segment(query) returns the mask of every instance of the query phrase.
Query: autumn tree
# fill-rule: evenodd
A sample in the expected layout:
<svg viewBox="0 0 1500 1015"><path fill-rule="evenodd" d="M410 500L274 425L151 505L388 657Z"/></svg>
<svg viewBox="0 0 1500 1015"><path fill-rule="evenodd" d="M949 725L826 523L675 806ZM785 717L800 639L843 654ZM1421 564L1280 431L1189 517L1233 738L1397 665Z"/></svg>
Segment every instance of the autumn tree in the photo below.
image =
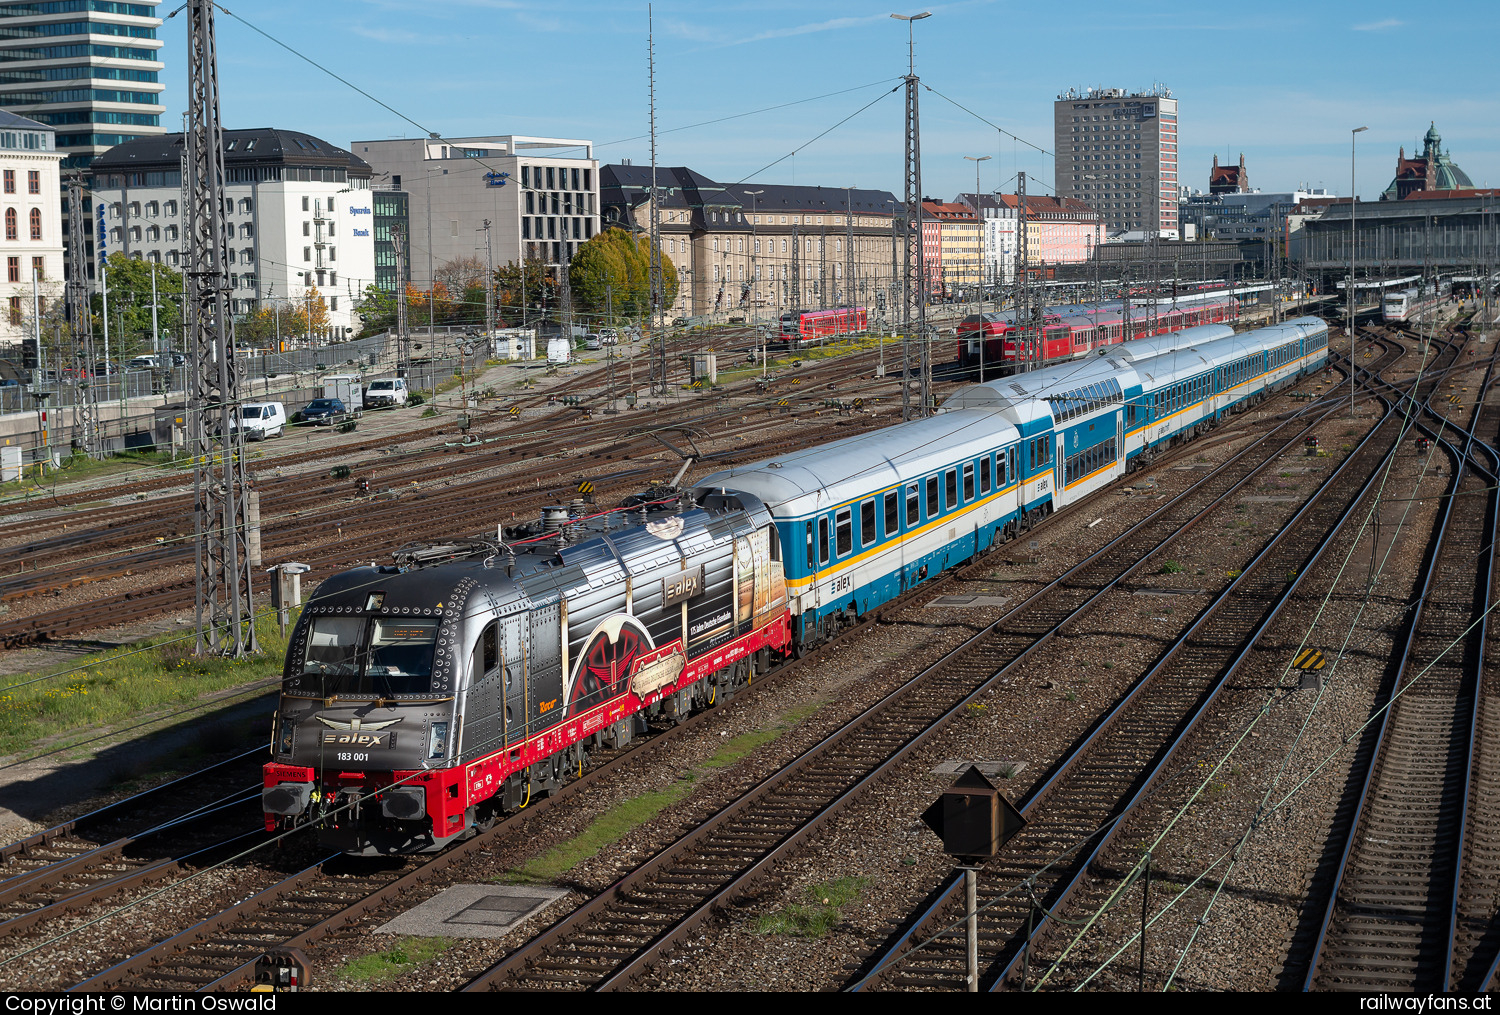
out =
<svg viewBox="0 0 1500 1015"><path fill-rule="evenodd" d="M513 261L495 271L497 305L501 318L512 326L520 326L523 320L530 322L542 319L556 307L556 282L549 274L543 261L537 258L527 258L522 266ZM522 314L524 294L526 313Z"/></svg>
<svg viewBox="0 0 1500 1015"><path fill-rule="evenodd" d="M316 287L308 289L302 297L295 299L291 305L292 310L289 319L283 316L284 334L317 336L323 334L330 325L325 299Z"/></svg>

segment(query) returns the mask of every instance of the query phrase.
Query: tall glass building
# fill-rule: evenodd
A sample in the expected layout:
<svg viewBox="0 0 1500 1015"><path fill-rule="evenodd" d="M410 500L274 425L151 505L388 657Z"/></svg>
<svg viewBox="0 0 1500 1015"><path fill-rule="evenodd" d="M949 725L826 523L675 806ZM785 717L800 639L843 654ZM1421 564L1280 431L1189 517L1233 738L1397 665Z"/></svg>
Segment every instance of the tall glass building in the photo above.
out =
<svg viewBox="0 0 1500 1015"><path fill-rule="evenodd" d="M134 137L163 134L160 73L164 65L158 58L162 44L157 35L163 20L155 15L159 0L127 3L114 0L0 0L0 108L55 127L57 149L65 154L62 170L88 166L95 156Z"/></svg>

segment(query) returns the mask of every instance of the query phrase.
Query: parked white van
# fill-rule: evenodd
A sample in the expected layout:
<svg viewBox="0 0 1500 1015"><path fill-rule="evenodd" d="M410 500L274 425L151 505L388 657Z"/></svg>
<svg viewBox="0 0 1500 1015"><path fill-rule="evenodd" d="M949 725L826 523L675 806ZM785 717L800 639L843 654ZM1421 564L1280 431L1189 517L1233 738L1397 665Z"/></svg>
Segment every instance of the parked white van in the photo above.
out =
<svg viewBox="0 0 1500 1015"><path fill-rule="evenodd" d="M263 440L269 437L282 437L287 420L284 404L280 402L256 402L242 404L238 418L231 419L231 430L243 427L245 440Z"/></svg>
<svg viewBox="0 0 1500 1015"><path fill-rule="evenodd" d="M404 407L408 401L407 381L403 378L382 378L371 381L366 388L363 397L363 407L368 409L379 407Z"/></svg>

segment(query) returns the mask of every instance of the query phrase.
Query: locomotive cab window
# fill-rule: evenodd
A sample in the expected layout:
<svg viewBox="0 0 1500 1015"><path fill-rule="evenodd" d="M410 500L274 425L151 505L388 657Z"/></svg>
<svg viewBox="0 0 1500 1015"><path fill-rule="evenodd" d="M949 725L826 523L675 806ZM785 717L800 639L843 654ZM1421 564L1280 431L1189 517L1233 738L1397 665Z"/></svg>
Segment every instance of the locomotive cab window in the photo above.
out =
<svg viewBox="0 0 1500 1015"><path fill-rule="evenodd" d="M357 676L361 668L360 643L365 622L362 617L343 617L321 616L313 619L308 637L303 669L304 675L334 677Z"/></svg>
<svg viewBox="0 0 1500 1015"><path fill-rule="evenodd" d="M499 662L498 637L498 622L491 622L482 632L473 652L473 669L472 682L477 683L483 679L494 676L498 672Z"/></svg>
<svg viewBox="0 0 1500 1015"><path fill-rule="evenodd" d="M387 690L394 693L426 691L429 683L438 628L437 619L413 619L375 618L371 625L369 660L367 670L376 691Z"/></svg>
<svg viewBox="0 0 1500 1015"><path fill-rule="evenodd" d="M851 552L852 548L852 512L850 508L843 508L836 512L836 537L837 543L836 554L841 557Z"/></svg>

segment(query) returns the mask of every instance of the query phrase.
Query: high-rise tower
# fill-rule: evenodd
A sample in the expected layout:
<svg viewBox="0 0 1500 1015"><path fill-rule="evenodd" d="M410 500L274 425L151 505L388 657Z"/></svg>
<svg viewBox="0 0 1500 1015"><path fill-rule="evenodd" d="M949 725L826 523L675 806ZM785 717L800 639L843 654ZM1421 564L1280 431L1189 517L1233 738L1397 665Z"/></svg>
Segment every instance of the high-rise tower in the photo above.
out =
<svg viewBox="0 0 1500 1015"><path fill-rule="evenodd" d="M163 20L155 15L159 0L135 2L49 2L0 0L0 14L5 30L0 36L0 107L56 128L56 148L65 155L62 170L87 166L97 154L134 137L163 133L160 73L164 65L158 58L162 42L156 37Z"/></svg>
<svg viewBox="0 0 1500 1015"><path fill-rule="evenodd" d="M1128 93L1121 89L1070 90L1058 96L1054 106L1057 196L1079 198L1099 212L1109 231L1138 231L1150 235L1154 227L1162 238L1178 238L1178 109L1169 89L1159 85L1146 92Z"/></svg>

